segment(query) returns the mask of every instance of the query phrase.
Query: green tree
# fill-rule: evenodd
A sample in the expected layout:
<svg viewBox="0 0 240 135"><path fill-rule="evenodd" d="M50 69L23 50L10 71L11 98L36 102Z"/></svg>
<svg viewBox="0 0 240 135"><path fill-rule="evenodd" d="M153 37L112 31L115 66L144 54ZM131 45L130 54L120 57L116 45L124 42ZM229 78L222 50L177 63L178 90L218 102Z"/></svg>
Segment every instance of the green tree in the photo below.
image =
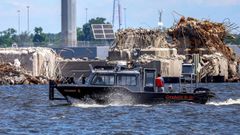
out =
<svg viewBox="0 0 240 135"><path fill-rule="evenodd" d="M45 33L46 38L45 39L45 43L49 45L50 46L56 45L54 46L59 45L61 44L61 33L55 33L57 34L49 33Z"/></svg>
<svg viewBox="0 0 240 135"><path fill-rule="evenodd" d="M10 47L13 43L17 41L16 36L16 30L12 28L10 28L4 31L0 32L0 46L3 47Z"/></svg>
<svg viewBox="0 0 240 135"><path fill-rule="evenodd" d="M33 36L28 32L26 31L24 32L23 32L15 38L19 39L18 40L18 45L21 46L26 46L24 47L32 46L32 40Z"/></svg>
<svg viewBox="0 0 240 135"><path fill-rule="evenodd" d="M77 40L80 41L84 41L85 39L85 35L82 28L77 28Z"/></svg>
<svg viewBox="0 0 240 135"><path fill-rule="evenodd" d="M106 19L101 17L96 17L98 18L93 18L90 20L89 21L89 22L83 25L84 40L87 41L93 41L94 39L94 38L91 26L93 24L106 24Z"/></svg>
<svg viewBox="0 0 240 135"><path fill-rule="evenodd" d="M33 38L34 45L37 46L42 45L42 43L46 40L46 36L43 32L43 31L42 27L35 27L34 30L35 34Z"/></svg>
<svg viewBox="0 0 240 135"><path fill-rule="evenodd" d="M43 31L42 27L35 27L34 30L35 33L40 35L40 33L41 35Z"/></svg>

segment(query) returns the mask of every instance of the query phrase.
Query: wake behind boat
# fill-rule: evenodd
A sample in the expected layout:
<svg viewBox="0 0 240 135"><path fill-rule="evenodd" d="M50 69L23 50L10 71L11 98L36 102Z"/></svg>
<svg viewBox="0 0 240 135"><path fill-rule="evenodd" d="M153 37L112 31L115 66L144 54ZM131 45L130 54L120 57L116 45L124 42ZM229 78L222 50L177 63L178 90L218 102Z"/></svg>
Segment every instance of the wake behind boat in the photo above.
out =
<svg viewBox="0 0 240 135"><path fill-rule="evenodd" d="M74 83L74 80L68 81L68 84L58 84L54 81L49 81L49 100L60 100L64 99L68 101L70 97L84 101L84 100L89 99L93 100L96 104L110 104L116 100L133 104L152 104L177 102L181 102L183 101L204 104L211 99L215 95L208 88L202 88L192 87L195 79L194 68L194 64L183 64L183 71L182 75L179 80L180 82L180 88L179 90L164 92L157 92L155 85L156 69L148 68L139 68L129 69L121 66L113 67L99 67L91 68L91 75L85 80L84 77L81 84ZM65 98L55 98L55 90L57 90ZM187 83L185 87L183 84L183 82Z"/></svg>

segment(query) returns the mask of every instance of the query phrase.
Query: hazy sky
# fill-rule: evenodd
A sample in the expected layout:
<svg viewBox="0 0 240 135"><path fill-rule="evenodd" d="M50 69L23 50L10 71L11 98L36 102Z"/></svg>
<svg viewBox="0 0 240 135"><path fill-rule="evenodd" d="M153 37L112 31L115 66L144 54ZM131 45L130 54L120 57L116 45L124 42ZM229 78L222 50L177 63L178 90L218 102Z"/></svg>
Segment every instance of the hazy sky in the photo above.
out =
<svg viewBox="0 0 240 135"><path fill-rule="evenodd" d="M163 17L164 25L168 27L173 26L174 18L179 19L179 15L173 14L173 10L185 16L189 16L201 19L209 19L213 21L222 22L225 18L229 18L232 22L238 24L240 27L240 0L121 0L122 6L126 8L127 27L132 27L136 28L138 27L149 28L157 26L158 18L158 10L163 9L164 12ZM6 30L8 28L15 28L17 31L18 25L18 21L17 10L21 10L21 31L27 31L27 10L26 6L30 6L30 26L31 32L34 27L39 26L43 27L44 32L51 32L53 33L60 32L61 28L61 0L0 0L0 31ZM77 26L80 27L85 23L85 8L88 8L88 18L99 17L97 16L107 18L108 23L112 21L112 16L113 0L77 0Z"/></svg>

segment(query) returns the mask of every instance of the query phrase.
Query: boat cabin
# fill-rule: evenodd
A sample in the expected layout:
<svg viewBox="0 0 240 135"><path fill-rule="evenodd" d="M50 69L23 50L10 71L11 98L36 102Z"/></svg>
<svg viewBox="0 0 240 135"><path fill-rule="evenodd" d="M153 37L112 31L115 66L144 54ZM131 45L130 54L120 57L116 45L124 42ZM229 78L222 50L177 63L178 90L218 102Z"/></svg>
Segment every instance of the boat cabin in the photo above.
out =
<svg viewBox="0 0 240 135"><path fill-rule="evenodd" d="M134 69L130 69L123 67L118 67L110 69L108 67L107 69L103 67L97 68L91 68L91 73L89 77L87 79L85 84L83 85L92 86L108 86L125 87L134 92L141 92L139 91L145 92L143 91L154 92L155 90L155 84L156 70L154 69L147 68L141 69L143 68Z"/></svg>
<svg viewBox="0 0 240 135"><path fill-rule="evenodd" d="M183 91L175 92L177 91L169 92L161 92L155 93L155 78L157 73L156 69L146 68L137 68L131 69L119 66L112 68L108 68L104 67L92 68L90 65L91 73L87 80L82 81L84 84L58 84L50 80L49 85L49 100L66 100L69 102L69 97L79 99L84 101L85 97L89 98L93 100L97 103L102 104L111 103L112 100L116 100L116 98L119 98L119 101L125 101L135 103L145 104L146 103L153 104L165 102L179 102L184 101L200 103L204 104L210 99L208 98L214 97L214 93L211 93L209 89L202 88L192 89L185 87L184 89L189 91ZM190 84L192 84L195 77L193 65L183 65L183 74L180 78L180 86L182 81L187 83L190 75ZM56 89L63 95L63 99L54 97L54 89Z"/></svg>

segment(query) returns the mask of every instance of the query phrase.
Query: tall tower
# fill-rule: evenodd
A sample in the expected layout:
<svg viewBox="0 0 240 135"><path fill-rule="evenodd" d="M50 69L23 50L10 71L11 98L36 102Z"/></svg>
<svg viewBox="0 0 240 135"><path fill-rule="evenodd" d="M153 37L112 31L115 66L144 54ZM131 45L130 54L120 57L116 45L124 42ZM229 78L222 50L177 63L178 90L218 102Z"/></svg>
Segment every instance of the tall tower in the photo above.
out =
<svg viewBox="0 0 240 135"><path fill-rule="evenodd" d="M76 20L76 0L61 0L62 14L62 18L61 16L62 22L62 40L63 46L77 47L77 37Z"/></svg>
<svg viewBox="0 0 240 135"><path fill-rule="evenodd" d="M161 31L163 29L163 25L164 25L162 20L163 10L162 10L160 11L159 12L159 17L158 26Z"/></svg>
<svg viewBox="0 0 240 135"><path fill-rule="evenodd" d="M112 24L114 28L115 24L115 19L118 19L119 30L120 28L121 30L122 20L121 14L122 16L121 11L121 5L120 0L114 0L113 3L113 9Z"/></svg>

